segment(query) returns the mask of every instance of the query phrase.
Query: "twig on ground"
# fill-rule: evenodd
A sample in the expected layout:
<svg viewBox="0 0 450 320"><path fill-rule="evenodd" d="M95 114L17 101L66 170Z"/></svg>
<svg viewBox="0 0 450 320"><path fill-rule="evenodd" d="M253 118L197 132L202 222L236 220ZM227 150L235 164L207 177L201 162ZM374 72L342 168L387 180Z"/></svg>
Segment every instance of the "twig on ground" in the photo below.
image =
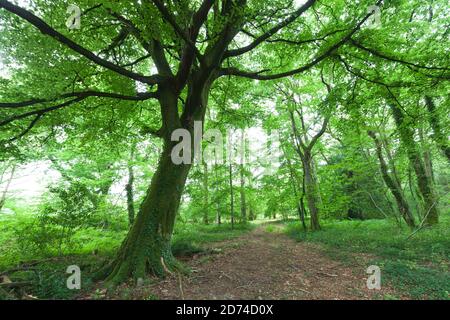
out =
<svg viewBox="0 0 450 320"><path fill-rule="evenodd" d="M322 275L332 277L338 277L338 275L334 274L330 274L322 272L317 272L318 275Z"/></svg>
<svg viewBox="0 0 450 320"><path fill-rule="evenodd" d="M312 293L308 291L303 289L298 289L299 291L309 294L310 294Z"/></svg>
<svg viewBox="0 0 450 320"><path fill-rule="evenodd" d="M178 273L179 285L181 297L181 300L185 300L183 288L182 281L182 277L180 272Z"/></svg>
<svg viewBox="0 0 450 320"><path fill-rule="evenodd" d="M221 277L224 276L231 280L234 280L224 272L222 271L220 271L221 275L220 277L219 275L219 278L223 278Z"/></svg>

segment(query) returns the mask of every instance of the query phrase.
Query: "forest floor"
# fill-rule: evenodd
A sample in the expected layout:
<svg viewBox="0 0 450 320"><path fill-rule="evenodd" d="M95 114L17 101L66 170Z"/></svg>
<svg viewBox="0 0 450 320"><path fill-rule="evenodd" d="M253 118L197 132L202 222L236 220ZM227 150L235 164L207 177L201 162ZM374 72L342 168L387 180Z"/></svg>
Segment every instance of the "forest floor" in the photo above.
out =
<svg viewBox="0 0 450 320"><path fill-rule="evenodd" d="M29 250L29 242L21 243L21 239L14 230L28 220L19 218L2 221L0 225L0 275L7 275L6 280L27 285L12 291L4 299L122 299L126 300L211 299L305 299L450 299L450 216L443 216L440 225L412 234L410 229L387 220L347 221L322 221L322 230L317 232L305 232L297 220L271 221L259 220L246 224L236 224L232 229L230 224L212 225L177 223L172 245L173 254L191 271L185 274L172 274L163 279L148 276L137 283L131 280L114 289L106 289L104 284L92 281L91 276L102 265L113 258L128 229L126 225L117 224L108 229L84 229L77 233L69 244L79 243L77 247L65 246L62 256L52 251L39 255ZM82 290L69 290L66 285L68 277L67 266L79 265L82 272ZM381 268L381 290L368 290L366 285L369 275L365 272L371 264ZM21 230L20 234L35 234Z"/></svg>
<svg viewBox="0 0 450 320"><path fill-rule="evenodd" d="M287 236L277 224L262 225L235 239L214 243L214 248L206 254L199 254L181 260L190 267L192 272L188 275L172 275L163 280L158 280L133 290L127 298L136 299L191 299L195 300L216 299L238 300L243 299L280 299L284 300L297 299L320 299L335 300L358 299L382 299L386 296L395 296L401 299L407 298L397 293L390 287L383 285L381 290L369 290L366 283L368 276L366 271L370 257L363 254L358 254L353 265L344 264L329 257L322 249L320 244L297 242ZM109 298L123 298L123 290L119 290L120 296Z"/></svg>

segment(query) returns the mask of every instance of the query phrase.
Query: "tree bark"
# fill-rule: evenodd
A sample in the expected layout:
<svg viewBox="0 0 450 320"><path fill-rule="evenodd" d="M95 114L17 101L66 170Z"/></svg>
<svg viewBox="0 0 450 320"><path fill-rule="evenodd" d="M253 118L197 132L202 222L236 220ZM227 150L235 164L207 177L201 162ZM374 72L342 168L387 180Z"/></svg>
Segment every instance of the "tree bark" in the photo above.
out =
<svg viewBox="0 0 450 320"><path fill-rule="evenodd" d="M220 201L216 198L217 199L216 202L216 221L218 225L221 225L221 218L220 205ZM219 186L218 171L217 160L216 158L215 171L215 177L216 189L215 191L218 196L219 193Z"/></svg>
<svg viewBox="0 0 450 320"><path fill-rule="evenodd" d="M230 207L231 213L230 211L231 217L231 222L232 230L234 227L234 194L233 190L232 171L232 164L230 159L229 170L229 177L230 195Z"/></svg>
<svg viewBox="0 0 450 320"><path fill-rule="evenodd" d="M303 164L305 179L306 197L310 214L311 222L310 226L312 231L316 231L321 229L319 221L320 217L319 216L318 201L319 203L318 194L318 189L315 177L313 176L312 161L312 156L305 152L304 157Z"/></svg>
<svg viewBox="0 0 450 320"><path fill-rule="evenodd" d="M246 202L245 185L244 165L242 164L240 164L240 202L241 216L242 222L246 223L247 221L247 210L246 206L247 206Z"/></svg>
<svg viewBox="0 0 450 320"><path fill-rule="evenodd" d="M302 193L300 197L297 187L298 187L298 178L296 174L295 173L291 160L288 155L284 147L282 149L285 157L287 161L288 166L293 189L296 202L297 211L304 230L305 230L306 232L307 228L305 221L305 211L304 202L303 200L305 192L304 187L304 176L303 174L302 181Z"/></svg>
<svg viewBox="0 0 450 320"><path fill-rule="evenodd" d="M403 112L393 101L390 105L397 128L400 134L400 138L406 149L409 160L413 167L417 177L417 181L420 193L423 199L425 206L425 219L424 223L428 225L433 225L439 223L439 218L438 203L433 184L426 173L426 169L414 138L414 131L410 128L410 124L406 122Z"/></svg>
<svg viewBox="0 0 450 320"><path fill-rule="evenodd" d="M126 186L127 204L128 218L130 227L133 225L135 217L134 198L134 191L133 187L134 181L134 171L133 166L134 154L135 150L133 145L133 148L131 152L131 157L130 162L128 165L128 180Z"/></svg>
<svg viewBox="0 0 450 320"><path fill-rule="evenodd" d="M207 225L209 224L208 214L209 212L209 196L208 177L208 166L206 162L205 162L203 166L204 168L203 176L204 192L204 199L203 218L203 223Z"/></svg>
<svg viewBox="0 0 450 320"><path fill-rule="evenodd" d="M187 130L191 136L191 146L190 155L194 155L194 122L204 120L210 86L212 82L210 77L203 78L203 81L195 78L200 75L194 75L190 84L183 114L180 119L178 112L178 94L169 86L160 87L159 100L162 110L163 126L162 130L163 148L159 161L157 169L153 176L145 198L142 203L134 223L127 236L123 242L115 260L100 270L93 278L100 279L106 279L107 283L114 285L118 284L129 278L137 279L142 278L148 273L163 277L169 271L183 269L181 264L174 258L171 248L171 240L175 222L185 184L192 164L188 163L174 164L172 157L172 150L179 143L170 141L174 130L182 128Z"/></svg>
<svg viewBox="0 0 450 320"><path fill-rule="evenodd" d="M175 165L171 158L171 151L175 144L169 141L165 141L162 154L156 171L153 177L149 188L133 225L122 245L116 258L112 263L99 272L98 278L107 275L106 281L113 284L117 284L131 277L136 280L144 277L148 272L160 276L164 276L166 269L173 270L181 267L172 255L171 246L171 239L176 215L180 202L181 197L190 167L190 165Z"/></svg>
<svg viewBox="0 0 450 320"><path fill-rule="evenodd" d="M402 191L401 186L397 184L396 180L392 179L388 172L388 167L382 153L382 145L380 141L374 132L370 131L368 133L370 137L374 140L376 146L376 150L380 165L380 167L383 179L393 195L396 201L398 209L408 226L414 229L415 225L414 218L407 202Z"/></svg>

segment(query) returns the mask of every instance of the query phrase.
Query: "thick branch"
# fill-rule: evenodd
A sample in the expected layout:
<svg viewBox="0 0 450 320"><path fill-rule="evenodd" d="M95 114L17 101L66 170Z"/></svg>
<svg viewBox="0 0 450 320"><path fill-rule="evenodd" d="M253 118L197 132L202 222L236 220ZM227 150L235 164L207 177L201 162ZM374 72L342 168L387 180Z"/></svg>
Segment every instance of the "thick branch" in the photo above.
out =
<svg viewBox="0 0 450 320"><path fill-rule="evenodd" d="M5 120L1 121L0 122L0 127L4 126L8 124L17 120L23 119L31 116L41 116L52 111L54 111L84 100L87 97L77 97L77 98L67 101L63 103L46 108L32 111L25 113L13 116ZM40 117L35 121L39 120Z"/></svg>
<svg viewBox="0 0 450 320"><path fill-rule="evenodd" d="M96 97L112 98L115 99L131 101L139 101L146 100L152 98L157 98L157 93L154 92L150 93L142 93L135 96L130 96L113 93L104 92L88 91L82 92L76 92L63 94L55 98L47 99L33 99L26 101L21 102L5 103L0 103L0 108L18 108L30 106L42 103L52 102L63 99L75 97L79 98Z"/></svg>

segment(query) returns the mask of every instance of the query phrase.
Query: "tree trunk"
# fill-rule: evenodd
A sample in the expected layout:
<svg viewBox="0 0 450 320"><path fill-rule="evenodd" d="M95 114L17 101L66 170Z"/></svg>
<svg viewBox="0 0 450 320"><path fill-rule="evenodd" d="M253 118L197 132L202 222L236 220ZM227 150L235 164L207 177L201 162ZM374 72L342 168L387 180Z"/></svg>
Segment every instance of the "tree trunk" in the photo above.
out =
<svg viewBox="0 0 450 320"><path fill-rule="evenodd" d="M305 191L304 188L304 176L303 174L302 181L302 194L299 198L299 194L297 190L298 184L298 179L294 169L291 161L284 147L283 149L282 147L284 155L287 161L288 166L292 183L292 185L296 202L297 211L304 230L308 230L307 229L305 221L305 209L303 200Z"/></svg>
<svg viewBox="0 0 450 320"><path fill-rule="evenodd" d="M231 218L231 222L232 230L234 227L234 195L233 190L232 171L232 164L230 159L229 170L229 177L230 195L230 202Z"/></svg>
<svg viewBox="0 0 450 320"><path fill-rule="evenodd" d="M209 197L208 178L208 166L206 162L204 164L204 172L203 176L204 180L203 179L204 187L204 199L203 218L203 223L207 225L209 224L208 216L209 210Z"/></svg>
<svg viewBox="0 0 450 320"><path fill-rule="evenodd" d="M253 211L253 207L250 203L249 208L249 219L250 221L254 221L255 220L254 209Z"/></svg>
<svg viewBox="0 0 450 320"><path fill-rule="evenodd" d="M318 190L316 181L313 175L312 164L312 159L311 155L305 154L305 158L303 162L305 179L306 197L310 214L311 220L311 230L315 231L321 229L319 221L320 217L319 218L318 197Z"/></svg>
<svg viewBox="0 0 450 320"><path fill-rule="evenodd" d="M241 204L240 202L241 210L241 218L244 223L248 222L247 221L246 202L245 185L244 166L242 163L240 166L240 198Z"/></svg>
<svg viewBox="0 0 450 320"><path fill-rule="evenodd" d="M388 187L392 193L396 201L398 209L408 226L415 228L415 222L412 214L408 204L403 194L401 187L397 184L396 180L392 179L388 172L388 167L382 153L381 143L374 132L369 131L370 137L374 140L376 147L377 155L380 163L380 167L383 179Z"/></svg>
<svg viewBox="0 0 450 320"><path fill-rule="evenodd" d="M417 177L417 181L420 193L423 199L425 206L425 219L424 223L428 225L433 225L438 223L439 219L439 214L437 204L437 199L433 185L426 172L426 169L414 138L414 131L409 127L411 124L405 121L403 112L395 103L391 103L390 106L398 129L400 134L400 138L406 149L410 161L413 167Z"/></svg>
<svg viewBox="0 0 450 320"><path fill-rule="evenodd" d="M133 225L135 217L134 198L134 191L133 187L134 181L134 175L133 164L129 162L128 167L128 181L125 188L126 189L127 203L128 218L130 227ZM134 156L134 148L132 151L131 157L131 161L133 160Z"/></svg>
<svg viewBox="0 0 450 320"><path fill-rule="evenodd" d="M16 164L14 164L11 169L10 175L7 181L6 180L6 185L0 198L0 211L1 211L6 201L6 198L12 181L15 173L16 167L17 167Z"/></svg>
<svg viewBox="0 0 450 320"><path fill-rule="evenodd" d="M117 284L131 277L136 280L144 277L148 272L162 277L167 270L173 270L180 267L173 256L171 250L171 238L174 226L175 218L189 170L191 166L183 164L175 165L171 158L171 151L175 144L165 140L162 154L156 171L153 177L145 198L141 206L135 221L128 235L122 244L116 259L109 265L99 272L98 279L107 275L106 281L112 284Z"/></svg>
<svg viewBox="0 0 450 320"><path fill-rule="evenodd" d="M217 159L215 159L215 170L214 168L215 176L215 181L216 189L215 187L216 198L215 196L216 202L216 221L218 225L221 225L221 219L220 206L220 202L218 198L219 192L219 178L218 176L219 168L217 164Z"/></svg>

